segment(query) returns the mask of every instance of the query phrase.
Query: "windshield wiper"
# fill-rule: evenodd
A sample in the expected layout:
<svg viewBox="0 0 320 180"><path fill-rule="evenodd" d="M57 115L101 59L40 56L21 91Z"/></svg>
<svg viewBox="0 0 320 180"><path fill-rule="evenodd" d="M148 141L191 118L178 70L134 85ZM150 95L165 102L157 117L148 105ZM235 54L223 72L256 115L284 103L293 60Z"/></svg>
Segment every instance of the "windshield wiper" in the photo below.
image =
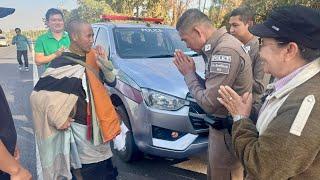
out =
<svg viewBox="0 0 320 180"><path fill-rule="evenodd" d="M160 55L156 55L147 57L148 58L167 58L174 57L174 55L172 54L164 54Z"/></svg>

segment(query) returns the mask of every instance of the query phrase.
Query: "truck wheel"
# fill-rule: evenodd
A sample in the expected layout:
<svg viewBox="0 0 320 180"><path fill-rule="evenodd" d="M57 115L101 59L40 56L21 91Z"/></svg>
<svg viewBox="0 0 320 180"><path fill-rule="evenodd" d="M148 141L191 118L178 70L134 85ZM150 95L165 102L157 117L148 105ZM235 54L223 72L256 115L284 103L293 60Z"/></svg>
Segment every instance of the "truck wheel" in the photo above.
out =
<svg viewBox="0 0 320 180"><path fill-rule="evenodd" d="M114 144L115 143L111 142L111 146L112 152L118 156L122 161L126 162L130 162L138 160L142 158L143 154L139 150L135 143L129 118L126 110L124 106L125 105L120 105L116 107L116 110L118 113L123 124L124 123L128 129L127 133L126 131L125 144L125 148L121 150L116 149L114 148Z"/></svg>

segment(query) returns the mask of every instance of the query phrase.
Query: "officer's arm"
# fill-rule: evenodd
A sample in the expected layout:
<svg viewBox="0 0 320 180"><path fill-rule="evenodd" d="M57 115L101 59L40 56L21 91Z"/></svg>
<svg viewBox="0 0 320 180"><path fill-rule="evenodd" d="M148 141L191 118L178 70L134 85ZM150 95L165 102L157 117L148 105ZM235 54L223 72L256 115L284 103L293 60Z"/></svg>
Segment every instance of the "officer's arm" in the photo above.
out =
<svg viewBox="0 0 320 180"><path fill-rule="evenodd" d="M222 51L215 54L215 60L220 58L225 60L223 61L211 61L210 73L205 83L205 87L202 86L195 73L187 74L185 77L185 81L188 87L190 92L200 106L204 109L206 113L212 114L219 108L222 106L217 100L218 92L220 85L229 85L231 88L233 84L237 75L240 70L240 58L238 54L232 50L225 50L227 51Z"/></svg>
<svg viewBox="0 0 320 180"><path fill-rule="evenodd" d="M234 123L232 130L232 141L236 155L242 162L247 172L252 175L256 179L288 179L304 171L312 164L319 153L320 145L320 134L319 117L320 107L317 102L313 107L305 107L312 110L310 115L303 115L299 118L295 118L300 107L301 101L297 103L295 99L287 103L288 105L279 109L277 116L273 119L264 132L260 135L252 121L248 119L243 119ZM303 118L307 118L306 124L300 123L304 121Z"/></svg>
<svg viewBox="0 0 320 180"><path fill-rule="evenodd" d="M205 79L204 79L197 73L196 72L196 76L200 84L204 89L205 87Z"/></svg>

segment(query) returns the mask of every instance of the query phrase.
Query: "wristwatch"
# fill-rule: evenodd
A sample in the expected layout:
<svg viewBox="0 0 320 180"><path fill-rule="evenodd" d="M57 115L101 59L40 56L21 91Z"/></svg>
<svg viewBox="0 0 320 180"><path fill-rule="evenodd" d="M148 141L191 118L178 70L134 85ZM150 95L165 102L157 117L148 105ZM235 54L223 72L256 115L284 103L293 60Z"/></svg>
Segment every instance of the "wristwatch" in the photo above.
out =
<svg viewBox="0 0 320 180"><path fill-rule="evenodd" d="M235 122L248 117L245 116L243 115L234 115L233 118L234 123Z"/></svg>

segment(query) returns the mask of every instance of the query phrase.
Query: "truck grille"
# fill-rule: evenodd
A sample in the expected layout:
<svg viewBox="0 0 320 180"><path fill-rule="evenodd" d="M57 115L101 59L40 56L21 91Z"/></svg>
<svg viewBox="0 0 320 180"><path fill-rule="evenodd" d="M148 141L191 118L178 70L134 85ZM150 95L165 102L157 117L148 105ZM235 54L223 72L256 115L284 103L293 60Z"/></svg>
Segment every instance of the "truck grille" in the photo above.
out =
<svg viewBox="0 0 320 180"><path fill-rule="evenodd" d="M197 133L207 132L208 130L208 126L203 119L204 119L205 114L206 115L203 109L197 104L195 100L189 92L187 95L187 99L190 103L189 108L189 118L193 127Z"/></svg>

